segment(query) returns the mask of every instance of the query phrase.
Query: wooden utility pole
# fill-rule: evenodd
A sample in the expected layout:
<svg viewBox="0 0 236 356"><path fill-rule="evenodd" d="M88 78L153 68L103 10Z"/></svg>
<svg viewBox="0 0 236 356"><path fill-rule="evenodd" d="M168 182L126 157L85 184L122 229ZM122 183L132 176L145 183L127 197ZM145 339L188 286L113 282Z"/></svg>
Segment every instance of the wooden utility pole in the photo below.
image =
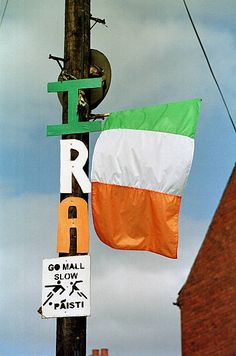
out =
<svg viewBox="0 0 236 356"><path fill-rule="evenodd" d="M89 77L90 49L90 0L65 0L65 27L64 50L64 69L66 73L80 79ZM86 356L86 317L69 317L65 318L57 318L56 356ZM87 202L87 194L82 193L81 189L73 177L72 190L72 194L61 194L61 201L69 196L83 197ZM76 255L76 240L77 238L75 229L71 229L70 236L70 254L60 254L60 256L72 256ZM88 149L89 141L89 133L84 134L64 135L62 139L77 139L83 141ZM67 94L63 94L63 113L62 122L67 123ZM75 217L76 211L71 207L69 214L69 218ZM87 119L80 116L80 122ZM76 159L75 155L72 159Z"/></svg>

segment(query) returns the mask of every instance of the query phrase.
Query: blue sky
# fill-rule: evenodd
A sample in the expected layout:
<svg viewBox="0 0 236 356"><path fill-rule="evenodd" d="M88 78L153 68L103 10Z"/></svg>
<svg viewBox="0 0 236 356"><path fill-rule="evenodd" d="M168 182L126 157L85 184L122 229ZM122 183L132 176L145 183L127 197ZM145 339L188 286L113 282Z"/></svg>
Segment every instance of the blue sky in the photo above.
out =
<svg viewBox="0 0 236 356"><path fill-rule="evenodd" d="M107 97L94 112L107 112L198 97L203 99L195 146L195 155L188 183L182 199L180 227L179 260L173 261L148 252L115 251L100 243L94 232L91 220L92 298L92 313L88 321L88 353L92 348L109 347L112 356L151 355L180 355L180 329L179 310L172 305L189 272L231 172L235 163L235 134L188 19L181 1L97 0L92 2L92 15L106 19L108 28L96 24L91 35L92 47L102 51L109 58L112 68L112 83ZM0 333L0 355L54 355L55 345L55 320L41 320L36 311L41 302L41 269L42 259L56 257L57 208L59 199L59 138L46 137L46 124L59 123L61 119L61 108L56 95L47 93L47 82L58 80L59 68L53 61L48 60L49 53L63 57L64 0L21 1L10 0L0 30L0 82L0 193L1 199L0 218L1 222L0 283L4 286L0 303L1 322ZM236 30L235 26L236 6L234 0L226 0L223 7L219 0L189 0L188 4L216 75L227 100L232 116L236 117L235 89L236 55ZM97 134L91 134L90 161ZM2 0L0 7L1 14L6 3ZM101 328L105 336L101 341Z"/></svg>

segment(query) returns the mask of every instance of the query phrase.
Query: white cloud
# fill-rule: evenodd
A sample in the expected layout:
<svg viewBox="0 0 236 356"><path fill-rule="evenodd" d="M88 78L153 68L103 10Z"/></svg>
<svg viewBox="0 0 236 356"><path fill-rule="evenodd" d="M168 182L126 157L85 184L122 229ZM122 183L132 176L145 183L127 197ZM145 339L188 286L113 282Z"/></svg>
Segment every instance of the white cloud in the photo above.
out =
<svg viewBox="0 0 236 356"><path fill-rule="evenodd" d="M57 199L54 195L48 196L29 196L6 199L0 210L1 232L0 267L1 266L0 282L3 292L1 298L1 327L0 336L1 340L0 353L8 356L15 355L16 349L18 355L48 355L53 354L54 340L54 321L47 321L41 320L37 310L41 303L41 269L42 259L48 257L55 256L55 233L57 209Z"/></svg>
<svg viewBox="0 0 236 356"><path fill-rule="evenodd" d="M63 26L64 20L63 5L63 1L51 0L47 2L40 2L24 1L25 6L22 6L22 2L14 1L9 2L0 34L1 46L0 66L1 70L0 105L1 143L12 144L19 146L23 146L34 143L32 131L44 126L46 134L46 125L52 120L56 122L61 120L61 109L56 96L47 94L47 82L52 81L56 81L60 70L56 63L48 59L49 53L63 57ZM59 11L54 12L55 16L52 20L51 11L47 11L50 5L50 8L56 7Z"/></svg>
<svg viewBox="0 0 236 356"><path fill-rule="evenodd" d="M106 111L119 110L126 107L138 106L171 101L198 96L214 106L218 103L222 106L218 93L197 40L190 23L181 17L163 19L158 12L154 21L146 22L130 21L128 17L119 18L120 7L116 4L117 10L112 12L109 6L102 15L111 19L111 23L108 29L99 26L92 36L95 48L99 42L99 47L109 58L113 72L112 85L103 104L97 109ZM216 27L209 27L201 22L199 29L203 42L211 60L216 75L226 90L231 88L230 97L234 97L232 77L235 70L235 62L236 48L233 35L229 30ZM129 5L122 9L129 14ZM175 7L169 8L169 12L175 12ZM108 46L110 42L114 46ZM136 7L141 6L139 2Z"/></svg>

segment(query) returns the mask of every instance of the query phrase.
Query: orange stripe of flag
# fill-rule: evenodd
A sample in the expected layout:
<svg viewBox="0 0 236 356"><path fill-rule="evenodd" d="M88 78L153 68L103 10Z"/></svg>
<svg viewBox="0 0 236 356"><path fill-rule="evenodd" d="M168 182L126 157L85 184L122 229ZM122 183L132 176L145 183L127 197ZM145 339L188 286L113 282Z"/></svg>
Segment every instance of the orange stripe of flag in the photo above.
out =
<svg viewBox="0 0 236 356"><path fill-rule="evenodd" d="M135 250L145 250L150 251L172 258L177 258L178 236L178 220L180 208L181 197L179 196L152 191L138 188L94 182L92 184L92 208L94 224L98 236L104 243L116 249Z"/></svg>

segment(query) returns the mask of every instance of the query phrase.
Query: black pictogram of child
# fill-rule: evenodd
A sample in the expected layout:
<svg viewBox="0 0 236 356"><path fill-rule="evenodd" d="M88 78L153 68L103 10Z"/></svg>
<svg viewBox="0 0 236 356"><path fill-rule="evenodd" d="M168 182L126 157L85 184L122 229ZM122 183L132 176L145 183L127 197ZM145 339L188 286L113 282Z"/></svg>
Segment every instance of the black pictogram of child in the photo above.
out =
<svg viewBox="0 0 236 356"><path fill-rule="evenodd" d="M51 292L47 295L47 299L46 300L43 304L43 306L47 304L50 299L59 291L60 291L60 296L65 290L65 289L61 284L60 286L61 282L62 281L58 281L56 285L47 285L44 287L49 288L53 288Z"/></svg>
<svg viewBox="0 0 236 356"><path fill-rule="evenodd" d="M73 283L74 282L69 283L73 286L72 287L71 291L69 295L70 297L74 292L78 292L76 293L81 297L83 297L87 299L87 296L82 292L80 290L77 286L78 283L82 283L84 281L80 280L75 282Z"/></svg>

